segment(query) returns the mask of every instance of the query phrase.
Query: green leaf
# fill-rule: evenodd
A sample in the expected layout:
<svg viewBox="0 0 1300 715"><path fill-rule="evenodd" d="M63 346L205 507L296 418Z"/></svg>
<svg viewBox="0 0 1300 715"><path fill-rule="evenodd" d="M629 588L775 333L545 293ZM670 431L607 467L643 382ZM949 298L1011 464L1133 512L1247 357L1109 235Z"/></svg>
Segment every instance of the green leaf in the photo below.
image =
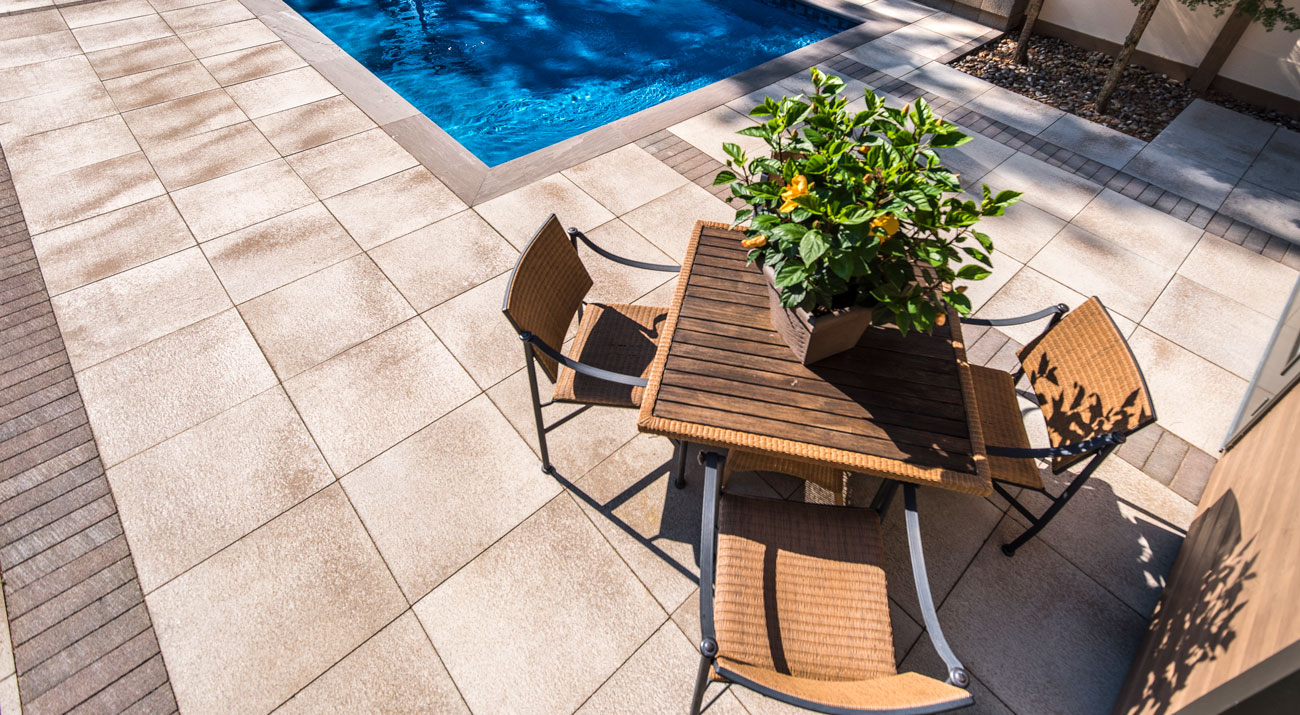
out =
<svg viewBox="0 0 1300 715"><path fill-rule="evenodd" d="M742 148L738 145L733 143L728 142L723 144L723 149L726 154L742 166L746 164L745 154Z"/></svg>
<svg viewBox="0 0 1300 715"><path fill-rule="evenodd" d="M771 238L794 242L799 241L809 229L804 225L793 223L783 223L772 230L771 234Z"/></svg>
<svg viewBox="0 0 1300 715"><path fill-rule="evenodd" d="M830 259L829 263L832 270L835 274L846 281L850 279L854 272L854 264L851 254L845 253L838 253Z"/></svg>
<svg viewBox="0 0 1300 715"><path fill-rule="evenodd" d="M753 214L753 209L741 209L736 211L732 226L743 224L741 223L750 218Z"/></svg>
<svg viewBox="0 0 1300 715"><path fill-rule="evenodd" d="M977 240L986 251L992 251L993 249L992 239L988 235L978 231L973 231L972 233L973 237Z"/></svg>
<svg viewBox="0 0 1300 715"><path fill-rule="evenodd" d="M930 145L935 148L950 148L960 146L973 140L971 137L959 131L953 130L935 134L930 141Z"/></svg>
<svg viewBox="0 0 1300 715"><path fill-rule="evenodd" d="M772 135L772 132L766 127L761 125L743 128L735 133L739 135L761 138L765 139Z"/></svg>
<svg viewBox="0 0 1300 715"><path fill-rule="evenodd" d="M801 283L804 279L805 275L805 267L799 264L788 262L776 273L775 284L778 288L784 288Z"/></svg>
<svg viewBox="0 0 1300 715"><path fill-rule="evenodd" d="M810 266L816 262L825 254L829 247L824 233L814 230L809 230L803 236L799 244L799 251L804 263Z"/></svg>
<svg viewBox="0 0 1300 715"><path fill-rule="evenodd" d="M713 185L717 186L718 185L729 184L737 180L735 173L729 170L723 170L718 173L713 182Z"/></svg>
<svg viewBox="0 0 1300 715"><path fill-rule="evenodd" d="M957 273L958 278L969 280L982 280L990 275L991 271L982 266L975 264L963 266Z"/></svg>
<svg viewBox="0 0 1300 715"><path fill-rule="evenodd" d="M1004 207L1015 203L1019 201L1022 195L1020 192L1006 190L999 193L994 198L994 203Z"/></svg>
<svg viewBox="0 0 1300 715"><path fill-rule="evenodd" d="M826 157L821 154L815 154L806 158L803 170L806 174L820 175L825 173L829 165Z"/></svg>

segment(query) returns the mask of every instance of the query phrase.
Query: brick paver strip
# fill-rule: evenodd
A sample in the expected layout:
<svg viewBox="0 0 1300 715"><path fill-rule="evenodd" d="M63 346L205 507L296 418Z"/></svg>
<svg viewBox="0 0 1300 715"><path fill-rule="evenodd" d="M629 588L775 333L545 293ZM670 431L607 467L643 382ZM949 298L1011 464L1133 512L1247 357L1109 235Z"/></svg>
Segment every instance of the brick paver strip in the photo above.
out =
<svg viewBox="0 0 1300 715"><path fill-rule="evenodd" d="M0 571L14 649L23 712L38 715L77 711L171 713L177 708L129 550L50 303L4 157L0 147Z"/></svg>

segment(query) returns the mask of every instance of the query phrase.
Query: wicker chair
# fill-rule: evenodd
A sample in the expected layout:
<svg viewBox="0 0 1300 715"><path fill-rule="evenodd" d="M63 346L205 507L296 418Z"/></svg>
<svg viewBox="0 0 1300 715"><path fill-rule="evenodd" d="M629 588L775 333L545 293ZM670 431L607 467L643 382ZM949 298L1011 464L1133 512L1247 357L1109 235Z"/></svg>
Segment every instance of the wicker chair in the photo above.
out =
<svg viewBox="0 0 1300 715"><path fill-rule="evenodd" d="M1018 324L1051 317L1047 329L1017 353L1022 366L1013 375L994 369L971 366L971 374L995 489L1031 522L1026 532L1001 548L1008 557L1045 527L1092 475L1103 460L1131 434L1156 420L1155 409L1142 372L1128 345L1102 303L1094 296L1072 312L1062 304L1017 319L965 319L968 324L994 326ZM1014 387L1026 374L1045 419L1051 448L1031 449ZM1035 459L1050 459L1053 472L1058 474L1092 454L1092 459L1057 497L1047 492ZM1053 503L1040 515L1035 515L1009 493L1006 484L1047 494Z"/></svg>
<svg viewBox="0 0 1300 715"><path fill-rule="evenodd" d="M793 705L825 713L932 713L970 705L969 678L943 637L929 588L921 544L914 485L904 485L906 516L913 572L927 633L949 671L947 683L916 673L897 673L887 592L881 518L899 484L885 481L869 509L800 503L749 497L722 492L718 454L706 452L700 559L701 658L690 711L698 714L709 679L731 682Z"/></svg>

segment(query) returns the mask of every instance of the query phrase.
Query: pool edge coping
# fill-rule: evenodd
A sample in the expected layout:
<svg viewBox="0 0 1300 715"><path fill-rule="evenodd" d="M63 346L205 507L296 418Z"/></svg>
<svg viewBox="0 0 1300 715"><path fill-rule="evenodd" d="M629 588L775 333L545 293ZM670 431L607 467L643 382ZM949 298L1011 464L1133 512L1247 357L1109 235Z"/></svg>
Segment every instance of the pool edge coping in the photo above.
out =
<svg viewBox="0 0 1300 715"><path fill-rule="evenodd" d="M468 205L475 206L590 159L636 141L753 92L905 26L906 22L845 0L796 0L858 25L731 76L491 168L325 35L283 0L239 0L242 4L306 61Z"/></svg>

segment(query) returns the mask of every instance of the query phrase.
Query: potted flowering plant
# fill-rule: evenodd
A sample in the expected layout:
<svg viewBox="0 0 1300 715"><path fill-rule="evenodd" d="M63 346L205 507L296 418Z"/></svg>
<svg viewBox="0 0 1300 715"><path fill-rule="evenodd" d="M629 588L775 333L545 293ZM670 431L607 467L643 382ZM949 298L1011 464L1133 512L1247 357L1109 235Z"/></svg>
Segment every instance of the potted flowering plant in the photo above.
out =
<svg viewBox="0 0 1300 715"><path fill-rule="evenodd" d="M992 239L973 228L982 217L1000 215L1021 196L1012 190L994 194L984 185L981 201L962 200L957 175L942 166L934 150L959 146L971 138L936 116L923 98L900 110L886 107L883 99L867 89L864 111L848 111L843 80L812 69L813 97L768 98L749 113L763 122L738 133L763 139L771 150L768 156L749 157L738 145L726 142L727 167L716 176L715 185L730 184L732 193L750 206L736 212L735 225L744 225L749 261L761 266L768 279L773 325L805 365L854 346L870 323L893 323L905 335L910 331L929 332L945 322L948 305L964 316L972 307L956 279L979 280L989 275Z"/></svg>

